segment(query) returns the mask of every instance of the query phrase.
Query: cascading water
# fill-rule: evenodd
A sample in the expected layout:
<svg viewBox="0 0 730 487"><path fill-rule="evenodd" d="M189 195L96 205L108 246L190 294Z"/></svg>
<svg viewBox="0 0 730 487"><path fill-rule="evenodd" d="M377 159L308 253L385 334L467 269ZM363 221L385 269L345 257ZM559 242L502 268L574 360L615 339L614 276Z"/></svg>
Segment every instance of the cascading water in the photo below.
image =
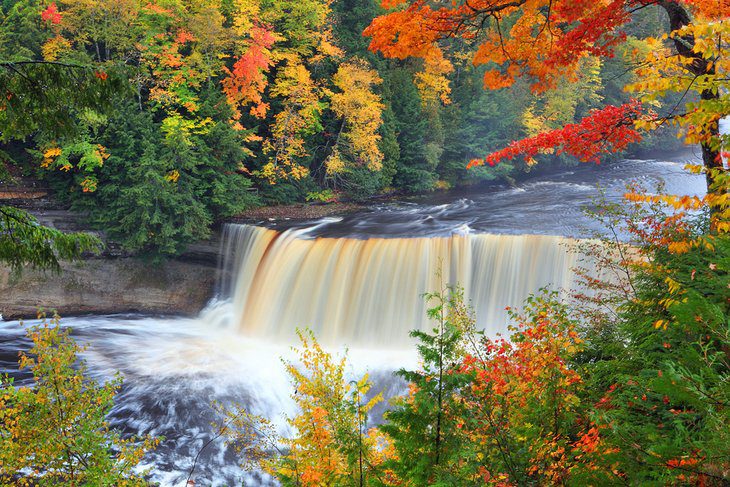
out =
<svg viewBox="0 0 730 487"><path fill-rule="evenodd" d="M575 268L577 257L569 248L575 241L560 237L533 235L457 235L429 238L309 238L308 229L278 231L247 225L228 225L224 231L221 293L229 300L235 325L245 336L281 341L291 341L296 327L311 328L323 343L376 348L409 347L408 332L413 329L425 330L430 327L426 314L427 304L423 297L424 293L436 291L444 285L458 285L463 287L465 299L475 308L477 326L491 335L505 330L507 318L504 306L519 305L528 295L548 286L557 289L570 289L576 285Z"/></svg>
<svg viewBox="0 0 730 487"><path fill-rule="evenodd" d="M455 201L454 195L428 195L429 201L387 204L316 224L291 223L285 232L240 224L227 226L221 254L220 299L196 318L134 316L64 317L61 325L71 327L78 342L90 345L84 354L90 373L100 381L112 378L118 370L125 380L109 419L113 426L126 433L165 436L164 442L144 459L154 481L164 486L183 486L199 454L193 478L198 485L265 485L266 478L240 470L237 455L220 438L211 442L220 419L210 406L211 401L239 403L255 414L261 414L281 425L284 414L293 414L292 391L280 358L293 358L290 348L296 326L312 328L324 343L348 345L348 376L355 378L368 371L378 390L391 397L400 387L390 372L396 367L417 367L417 359L406 335L410 329L427 327L422 293L437 290L441 283L435 272L441 266L444 283L460 283L475 309L479 325L491 333L505 329L503 306L518 306L527 294L551 283L553 288L570 288L576 279L571 269L579 257L567 252L571 239L520 234L587 235L580 229L592 222L582 219L579 207L590 204L594 183L600 183L612 200L620 200L627 181L638 179L647 183L664 178L670 191L703 194L704 177L683 172L684 162L698 159L690 153L672 160L628 161L599 169L583 166L514 188L482 192L471 190ZM31 346L17 322L0 322L0 373L15 374L19 384L29 384L30 376L17 370L17 352ZM469 228L474 234L458 235Z"/></svg>

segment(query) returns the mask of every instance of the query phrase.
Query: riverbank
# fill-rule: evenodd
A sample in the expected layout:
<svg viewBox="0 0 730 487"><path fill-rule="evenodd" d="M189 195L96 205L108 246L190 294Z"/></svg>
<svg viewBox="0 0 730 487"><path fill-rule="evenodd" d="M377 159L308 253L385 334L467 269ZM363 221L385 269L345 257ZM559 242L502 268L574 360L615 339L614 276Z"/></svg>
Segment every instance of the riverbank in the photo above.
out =
<svg viewBox="0 0 730 487"><path fill-rule="evenodd" d="M94 257L80 262L62 263L62 273L53 273L26 269L19 275L14 275L8 268L0 267L0 314L5 320L34 318L40 308L50 313L56 311L62 316L127 313L196 315L206 304L213 294L216 280L216 268L202 263L177 260L170 260L161 265L156 266L135 258L116 258Z"/></svg>
<svg viewBox="0 0 730 487"><path fill-rule="evenodd" d="M49 313L56 311L62 316L95 315L125 313L196 315L214 294L220 243L217 232L210 240L192 245L184 255L157 265L128 255L112 242L105 241L105 248L101 255L90 255L79 262L61 262L61 272L42 271L26 268L15 274L7 267L0 265L0 316L6 320L35 318L40 308ZM83 216L70 210L53 196L50 190L33 178L16 178L13 185L0 185L0 203L25 209L35 216L41 224L66 232L91 232L105 240L103 233L93 231L85 224Z"/></svg>
<svg viewBox="0 0 730 487"><path fill-rule="evenodd" d="M364 209L366 205L352 202L331 202L333 203L315 204L298 204L271 206L265 206L252 209L238 215L231 220L236 221L256 221L290 219L293 220L305 220L314 219L354 212Z"/></svg>

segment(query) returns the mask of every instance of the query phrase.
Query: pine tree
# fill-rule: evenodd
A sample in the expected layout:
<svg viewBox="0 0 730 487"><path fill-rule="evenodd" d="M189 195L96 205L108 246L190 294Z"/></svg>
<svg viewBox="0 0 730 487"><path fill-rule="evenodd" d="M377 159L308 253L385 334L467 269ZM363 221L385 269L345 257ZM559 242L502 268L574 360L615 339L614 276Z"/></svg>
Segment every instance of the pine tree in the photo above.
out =
<svg viewBox="0 0 730 487"><path fill-rule="evenodd" d="M460 448L457 424L461 406L458 400L458 392L469 380L468 375L461 374L456 366L460 359L462 330L453 318L459 314L454 313L462 300L462 293L457 289L448 288L426 296L434 305L427 312L436 325L430 332L412 331L411 336L419 340L417 348L423 364L420 370L398 370L397 375L409 383L409 394L396 400L394 408L386 413L385 422L380 428L392 444L395 456L384 463L383 468L392 471L399 478L411 485L447 485L454 475L453 468L458 462Z"/></svg>

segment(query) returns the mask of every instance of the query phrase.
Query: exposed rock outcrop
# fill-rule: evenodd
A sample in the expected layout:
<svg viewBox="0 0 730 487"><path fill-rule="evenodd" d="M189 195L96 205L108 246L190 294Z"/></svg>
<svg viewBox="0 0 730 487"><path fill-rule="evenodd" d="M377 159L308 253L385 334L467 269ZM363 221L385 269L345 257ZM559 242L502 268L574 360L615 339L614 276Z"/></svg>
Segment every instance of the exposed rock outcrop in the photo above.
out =
<svg viewBox="0 0 730 487"><path fill-rule="evenodd" d="M187 253L179 258L156 265L128 256L111 242L107 242L101 256L91 256L83 261L62 264L62 273L25 270L18 276L13 275L9 269L0 265L0 313L5 320L35 317L39 308L56 311L63 316L135 312L154 314L173 314L194 315L202 309L214 293L220 236L215 233L211 240L191 245ZM68 209L53 198L42 184L29 178L16 178L13 184L0 184L0 204L24 208L36 216L42 224L64 231L90 231L83 221L83 216ZM99 232L93 232L103 239L104 235Z"/></svg>
<svg viewBox="0 0 730 487"><path fill-rule="evenodd" d="M81 262L63 264L63 272L59 274L25 269L20 276L13 276L9 269L0 266L0 312L5 320L35 317L38 309L55 310L62 316L132 312L194 315L203 308L214 292L216 275L216 267L205 263L183 260L171 260L157 266L132 258L91 258Z"/></svg>

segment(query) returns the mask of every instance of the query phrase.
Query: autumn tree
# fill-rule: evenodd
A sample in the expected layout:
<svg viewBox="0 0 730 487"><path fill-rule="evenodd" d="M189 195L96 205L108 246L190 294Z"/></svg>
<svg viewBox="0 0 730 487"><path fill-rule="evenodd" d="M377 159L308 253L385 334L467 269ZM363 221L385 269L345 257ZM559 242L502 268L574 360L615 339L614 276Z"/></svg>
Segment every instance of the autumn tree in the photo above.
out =
<svg viewBox="0 0 730 487"><path fill-rule="evenodd" d="M709 190L723 192L712 183L723 167L719 157L724 140L718 131L718 120L729 112L727 98L727 18L728 4L726 0L694 2L674 1L622 0L597 2L495 1L437 2L386 0L382 6L393 11L375 19L365 32L371 39L371 49L391 58L417 57L428 60L448 51L455 38L470 43L472 63L487 66L484 76L485 88L496 89L510 87L520 78L529 80L533 92L540 93L566 82L573 82L581 77L580 67L586 57L610 58L626 37L624 28L639 11L648 8L662 8L668 17L668 38L647 40L652 46L645 58L637 59L638 81L627 88L637 95L637 100L618 106L607 106L590 114L580 122L517 141L485 158L491 164L521 156L529 159L545 151L558 150L585 161L596 160L599 155L623 150L631 143L641 140L641 131L669 123L677 125L688 143L701 143ZM679 101L663 113L655 113L649 109L653 102L668 93L678 93ZM474 159L472 166L483 164L485 159Z"/></svg>
<svg viewBox="0 0 730 487"><path fill-rule="evenodd" d="M240 12L226 12L215 2L199 3L190 9L178 1L162 6L134 1L116 2L80 2L59 0L34 11L43 35L29 56L41 55L45 60L28 59L20 64L41 64L72 72L75 65L94 67L87 74L94 82L93 100L60 116L75 122L74 131L47 133L29 130L43 172L62 201L70 201L74 209L88 211L91 221L128 250L157 257L178 254L191 242L208 236L212 221L236 214L257 203L243 165L250 153L245 146L250 133L236 125L236 104L226 98L217 84L227 68L224 52L249 36L249 31L237 32L225 25ZM67 86L49 78L50 93ZM142 124L137 128L125 122L131 118ZM69 89L72 102L76 93Z"/></svg>
<svg viewBox="0 0 730 487"><path fill-rule="evenodd" d="M609 240L603 262L616 272L608 285L596 280L588 287L611 306L601 312L590 294L579 296L578 309L589 319L582 330L583 349L574 360L583 371L588 401L594 405L591 415L600 432L604 454L594 458L603 469L612 470L622 479L631 479L641 483L678 483L722 485L727 482L728 379L730 368L727 358L727 321L730 290L727 286L728 233L708 233L709 221L706 213L686 211L674 198L659 191L665 201L653 201L650 205L638 198L619 207L614 204L600 204L597 211L621 234L627 236L631 244L618 249L616 240Z"/></svg>
<svg viewBox="0 0 730 487"><path fill-rule="evenodd" d="M335 359L318 344L311 333L299 332L302 347L296 350L301 364L287 361L286 366L295 392L291 395L298 408L296 416L289 418L289 423L295 432L295 437L283 439L282 454L265 463L265 468L285 485L309 486L372 485L376 443L375 437L367 434L368 413L382 398L381 394L371 394L367 375L358 380L348 381L345 375L346 358Z"/></svg>
<svg viewBox="0 0 730 487"><path fill-rule="evenodd" d="M557 484L575 485L607 482L606 472L595 468L590 457L598 447L598 430L589 420L590 404L584 404L584 382L579 369L574 366L574 357L581 351L582 341L569 307L559 301L557 293L543 293L526 299L521 313L511 310L510 338L469 337L470 345L461 363L461 371L475 377L461 392L464 403L459 429L464 445L462 470L474 476L472 482L493 485Z"/></svg>
<svg viewBox="0 0 730 487"><path fill-rule="evenodd" d="M57 317L27 330L34 346L29 353L20 353L20 372L29 371L33 380L27 384L16 384L8 376L0 379L0 478L1 485L148 485L135 469L145 452L157 444L152 438L136 438L122 439L119 433L111 429L105 417L113 405L115 394L122 382L119 378L102 385L90 378L83 362L79 362L77 357L81 349L69 335L69 330L60 328Z"/></svg>
<svg viewBox="0 0 730 487"><path fill-rule="evenodd" d="M381 137L378 131L382 123L382 112L384 107L378 95L372 89L382 82L375 71L369 68L363 61L356 60L340 65L333 78L333 83L338 91L331 94L331 109L341 121L337 137L333 143L330 156L325 162L327 175L336 181L338 175L345 173L354 166L359 166L374 172L382 168L383 155L379 146Z"/></svg>

